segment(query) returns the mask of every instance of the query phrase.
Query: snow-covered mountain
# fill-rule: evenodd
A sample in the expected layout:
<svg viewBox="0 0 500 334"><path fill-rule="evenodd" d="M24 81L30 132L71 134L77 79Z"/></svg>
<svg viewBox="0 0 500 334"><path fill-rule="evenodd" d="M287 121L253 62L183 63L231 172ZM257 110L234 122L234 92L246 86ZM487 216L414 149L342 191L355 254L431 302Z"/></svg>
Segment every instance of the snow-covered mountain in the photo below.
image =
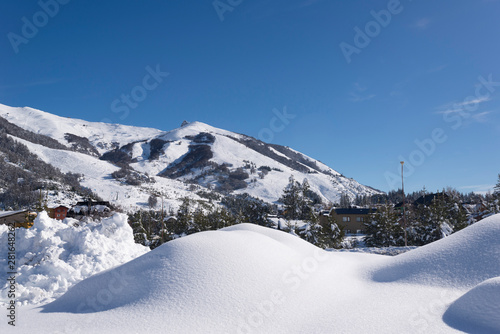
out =
<svg viewBox="0 0 500 334"><path fill-rule="evenodd" d="M312 190L325 202L337 202L343 193L353 198L357 195L368 195L381 193L374 189L360 184L354 180L346 177L322 163L290 148L273 144L267 144L252 137L216 128L200 122L185 123L179 128L169 131L147 128L94 122L62 117L28 107L20 108L10 107L0 104L0 117L25 130L52 138L62 146L55 147L18 138L15 132L9 136L24 144L44 161L57 167L63 172L83 173L82 185L90 188L103 198L120 204L126 208L145 204L150 194L160 194L173 205L179 198L186 197L201 199L196 193L200 191L207 192L213 190L232 194L245 193L268 202L275 202L281 195L291 176L300 183L307 179Z"/></svg>

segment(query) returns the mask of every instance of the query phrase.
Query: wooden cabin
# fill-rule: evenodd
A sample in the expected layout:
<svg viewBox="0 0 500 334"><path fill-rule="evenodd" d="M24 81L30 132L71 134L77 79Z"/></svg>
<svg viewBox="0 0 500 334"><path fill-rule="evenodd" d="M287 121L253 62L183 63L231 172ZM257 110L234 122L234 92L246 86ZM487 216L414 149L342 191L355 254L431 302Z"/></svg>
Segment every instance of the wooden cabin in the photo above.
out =
<svg viewBox="0 0 500 334"><path fill-rule="evenodd" d="M65 219L70 208L69 208L65 206L59 206L55 208L50 208L48 213L49 217L55 219L59 220L63 220Z"/></svg>

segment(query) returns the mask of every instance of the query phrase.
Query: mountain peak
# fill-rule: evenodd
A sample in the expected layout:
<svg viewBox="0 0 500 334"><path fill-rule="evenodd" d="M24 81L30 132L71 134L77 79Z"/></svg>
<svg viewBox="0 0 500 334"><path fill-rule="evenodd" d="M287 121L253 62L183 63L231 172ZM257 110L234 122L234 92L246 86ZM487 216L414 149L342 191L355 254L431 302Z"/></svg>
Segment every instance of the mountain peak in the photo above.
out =
<svg viewBox="0 0 500 334"><path fill-rule="evenodd" d="M181 124L181 128L188 128L204 130L209 128L213 128L213 127L205 123L199 121L195 121L191 122L184 121L182 125Z"/></svg>

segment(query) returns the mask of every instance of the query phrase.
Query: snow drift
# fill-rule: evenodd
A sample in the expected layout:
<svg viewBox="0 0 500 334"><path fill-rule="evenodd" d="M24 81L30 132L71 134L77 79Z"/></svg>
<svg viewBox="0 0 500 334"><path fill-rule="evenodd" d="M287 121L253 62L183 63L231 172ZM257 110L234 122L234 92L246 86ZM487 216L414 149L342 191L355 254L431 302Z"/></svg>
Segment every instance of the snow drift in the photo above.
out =
<svg viewBox="0 0 500 334"><path fill-rule="evenodd" d="M127 221L127 216L123 214L116 214L109 218L79 226L77 220L67 219L62 222L51 218L43 211L36 219L31 229L16 228L16 256L17 274L16 301L25 304L34 304L50 302L65 293L70 286L101 271L106 270L126 262L147 252L148 248L134 243L132 230ZM6 225L0 225L0 245L6 245L8 236ZM7 289L3 289L1 293L1 302L7 301ZM7 268L7 262L4 257L0 262L2 268ZM6 272L2 271L1 278L4 283Z"/></svg>
<svg viewBox="0 0 500 334"><path fill-rule="evenodd" d="M359 264L356 254L336 254L324 251L292 235L280 231L251 224L242 224L215 231L202 232L169 242L142 256L117 268L94 276L76 285L56 301L44 306L41 314L49 318L64 313L66 317L81 319L82 314L92 318L91 323L84 325L85 331L94 332L102 326L110 326L112 332L134 332L138 331L184 333L259 333L263 332L284 333L295 332L304 324L300 314L314 322L310 317L317 314L326 301L330 304L336 290L336 301L351 299L352 293L343 294L341 289L359 281L354 274ZM319 304L312 305L311 300L316 300Z"/></svg>
<svg viewBox="0 0 500 334"><path fill-rule="evenodd" d="M83 313L115 309L121 307L137 308L152 307L163 312L196 310L207 317L225 318L227 303L240 301L241 305L260 301L269 298L273 291L268 286L280 285L283 273L295 264L300 264L300 260L305 257L314 257L316 252L324 252L308 243L286 233L249 224L243 224L216 231L210 231L171 241L140 257L115 269L96 275L74 286L63 296L54 302L44 307L44 312L66 312ZM127 293L113 293L112 287L102 290L112 281L126 289ZM295 283L290 273L290 284Z"/></svg>
<svg viewBox="0 0 500 334"><path fill-rule="evenodd" d="M500 275L500 221L500 215L494 215L438 241L397 256L373 272L373 278L380 282L390 282L394 281L470 288L486 280Z"/></svg>
<svg viewBox="0 0 500 334"><path fill-rule="evenodd" d="M498 281L488 281L466 294L476 283L494 277L498 269L498 225L500 214L434 244L395 257L367 254L323 251L290 234L251 224L241 224L217 231L202 232L169 242L127 263L91 277L75 285L56 301L38 308L24 307L20 310L27 320L17 323L15 329L25 333L36 329L38 333L135 333L139 332L158 333L394 333L458 333L459 325L455 320L470 307L477 307L478 312L471 311L470 328L497 328L493 320L484 324L487 319L480 313L484 311L493 312L499 308L492 294L498 292ZM478 304L485 294L491 294L484 308ZM442 319L446 311L450 318Z"/></svg>
<svg viewBox="0 0 500 334"><path fill-rule="evenodd" d="M451 326L467 332L482 333L500 333L500 277L496 277L488 280L480 284L468 292L457 300L449 307L444 316L444 320Z"/></svg>

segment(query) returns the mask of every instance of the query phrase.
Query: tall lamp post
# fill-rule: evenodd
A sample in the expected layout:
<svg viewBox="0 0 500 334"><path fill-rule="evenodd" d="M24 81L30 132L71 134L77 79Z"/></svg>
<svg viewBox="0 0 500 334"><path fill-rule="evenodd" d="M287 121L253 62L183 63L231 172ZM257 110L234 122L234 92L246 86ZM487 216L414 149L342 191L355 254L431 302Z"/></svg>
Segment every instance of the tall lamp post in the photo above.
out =
<svg viewBox="0 0 500 334"><path fill-rule="evenodd" d="M161 212L161 220L162 236L162 245L164 242L164 226L165 228L164 223L164 207L163 196L160 198L162 199Z"/></svg>
<svg viewBox="0 0 500 334"><path fill-rule="evenodd" d="M403 202L403 212L402 210L403 218L404 237L405 245L406 248L407 246L407 228L406 224L405 207L405 199L404 184L403 169L404 165L404 161L401 161L401 170L402 184Z"/></svg>

